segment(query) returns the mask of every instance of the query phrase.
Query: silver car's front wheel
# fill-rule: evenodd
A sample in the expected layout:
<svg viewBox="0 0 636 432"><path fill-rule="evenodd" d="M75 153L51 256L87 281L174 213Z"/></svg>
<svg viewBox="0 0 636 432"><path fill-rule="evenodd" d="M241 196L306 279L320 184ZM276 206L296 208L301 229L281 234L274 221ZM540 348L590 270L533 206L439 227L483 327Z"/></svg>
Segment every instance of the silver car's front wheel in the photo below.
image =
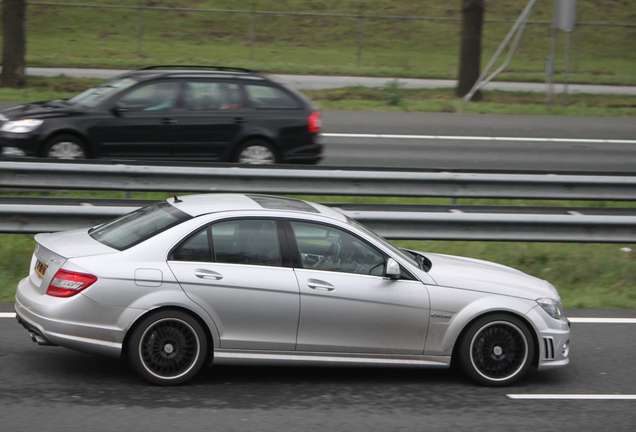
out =
<svg viewBox="0 0 636 432"><path fill-rule="evenodd" d="M207 345L205 333L199 323L189 315L178 311L164 311L152 315L144 319L136 328L130 340L129 353L131 363L140 375L153 384L164 385L174 385L182 383L193 377L201 368L204 363L207 351Z"/></svg>
<svg viewBox="0 0 636 432"><path fill-rule="evenodd" d="M275 149L267 142L259 139L260 140L251 140L241 146L236 155L235 162L246 164L272 164L277 163L277 157Z"/></svg>
<svg viewBox="0 0 636 432"><path fill-rule="evenodd" d="M43 156L47 158L62 159L87 159L87 152L84 143L77 137L69 135L62 135L51 140L47 145Z"/></svg>
<svg viewBox="0 0 636 432"><path fill-rule="evenodd" d="M503 315L491 315L480 319L471 325L465 334L461 342L459 356L462 367L469 376L481 384L491 386L503 386L511 384L521 378L527 371L531 365L534 353L534 347L533 340L527 325L515 317L501 314Z"/></svg>

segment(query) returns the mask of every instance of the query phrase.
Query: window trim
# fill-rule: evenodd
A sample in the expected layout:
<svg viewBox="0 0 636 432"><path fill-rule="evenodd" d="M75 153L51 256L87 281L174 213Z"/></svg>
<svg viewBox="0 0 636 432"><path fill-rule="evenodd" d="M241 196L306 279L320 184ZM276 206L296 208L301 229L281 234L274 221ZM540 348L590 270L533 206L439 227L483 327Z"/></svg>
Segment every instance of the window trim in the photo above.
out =
<svg viewBox="0 0 636 432"><path fill-rule="evenodd" d="M210 222L190 233L174 245L170 250L167 256L167 261L191 263L200 262L198 261L182 261L174 259L174 252L194 236L198 235L202 230L208 230L208 242L211 253L212 261L205 263L220 264L233 264L220 262L216 261L216 252L214 248L213 237L211 230L213 225L220 223L229 222L237 220L265 220L274 221L276 225L277 235L281 259L281 266L260 266L263 267L288 268L292 268L292 261L284 226L282 225L283 220L276 217L261 217L257 216L249 217L236 217L232 217L220 219ZM254 264L235 264L233 265L256 265Z"/></svg>
<svg viewBox="0 0 636 432"><path fill-rule="evenodd" d="M392 257L388 254L359 235L351 231L339 226L320 221L308 220L293 218L284 220L288 244L292 259L292 264L293 268L308 270L313 269L305 269L302 264L302 260L291 222L297 222L320 225L342 231L356 238L383 256L385 261L385 266L382 276L361 274L348 272L337 272L329 270L313 270L320 271L325 271L335 273L342 273L366 276L370 276L384 278L384 274L386 270L386 260ZM412 280L417 281L418 279L413 276L411 272L398 262L400 266L402 274L400 280Z"/></svg>

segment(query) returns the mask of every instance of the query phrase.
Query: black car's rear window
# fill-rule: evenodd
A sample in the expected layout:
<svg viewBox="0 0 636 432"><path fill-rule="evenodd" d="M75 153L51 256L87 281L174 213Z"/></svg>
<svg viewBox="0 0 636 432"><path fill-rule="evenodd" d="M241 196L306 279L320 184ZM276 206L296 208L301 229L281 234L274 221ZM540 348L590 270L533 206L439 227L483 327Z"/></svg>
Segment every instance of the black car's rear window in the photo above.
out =
<svg viewBox="0 0 636 432"><path fill-rule="evenodd" d="M176 208L166 202L162 202L149 206L140 209L92 229L89 232L90 236L101 243L118 250L125 250L191 218L191 216Z"/></svg>

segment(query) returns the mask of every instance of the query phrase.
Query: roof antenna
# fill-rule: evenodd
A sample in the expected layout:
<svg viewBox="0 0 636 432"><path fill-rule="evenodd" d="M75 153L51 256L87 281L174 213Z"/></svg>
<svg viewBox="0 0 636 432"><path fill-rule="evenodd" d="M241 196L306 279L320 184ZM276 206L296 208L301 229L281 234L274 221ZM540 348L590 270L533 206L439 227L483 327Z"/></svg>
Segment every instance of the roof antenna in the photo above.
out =
<svg viewBox="0 0 636 432"><path fill-rule="evenodd" d="M177 203L184 202L178 198L177 195L174 195L174 203Z"/></svg>

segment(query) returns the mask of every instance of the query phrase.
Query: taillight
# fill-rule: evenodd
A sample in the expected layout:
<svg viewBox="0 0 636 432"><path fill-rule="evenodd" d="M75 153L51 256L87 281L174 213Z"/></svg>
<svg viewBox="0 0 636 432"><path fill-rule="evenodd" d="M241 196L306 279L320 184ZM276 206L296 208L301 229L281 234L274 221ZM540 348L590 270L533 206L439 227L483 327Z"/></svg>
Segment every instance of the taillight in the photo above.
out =
<svg viewBox="0 0 636 432"><path fill-rule="evenodd" d="M308 132L311 133L320 133L321 127L322 125L320 112L314 112L308 116Z"/></svg>
<svg viewBox="0 0 636 432"><path fill-rule="evenodd" d="M97 277L89 274L74 272L60 269L53 278L49 286L46 294L57 297L72 297L88 287L97 281Z"/></svg>

